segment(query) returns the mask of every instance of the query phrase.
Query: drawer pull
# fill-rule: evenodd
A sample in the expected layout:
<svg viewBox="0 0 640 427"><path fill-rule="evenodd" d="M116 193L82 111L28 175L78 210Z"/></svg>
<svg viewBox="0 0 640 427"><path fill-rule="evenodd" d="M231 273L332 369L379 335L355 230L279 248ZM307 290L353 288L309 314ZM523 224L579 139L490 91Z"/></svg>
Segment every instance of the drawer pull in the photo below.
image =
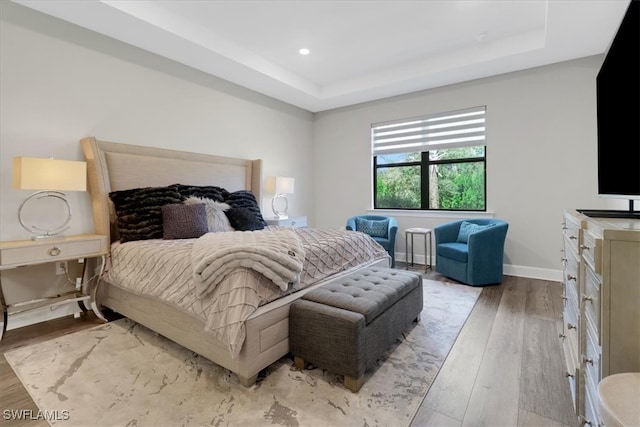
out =
<svg viewBox="0 0 640 427"><path fill-rule="evenodd" d="M567 230L568 228L565 224L561 224L562 226L562 230Z"/></svg>
<svg viewBox="0 0 640 427"><path fill-rule="evenodd" d="M572 235L571 236L570 234L569 239L574 240L578 239L577 238L576 236Z"/></svg>
<svg viewBox="0 0 640 427"><path fill-rule="evenodd" d="M586 301L593 302L593 296L584 296L583 299L583 301Z"/></svg>
<svg viewBox="0 0 640 427"><path fill-rule="evenodd" d="M568 372L567 372L564 374L565 378L574 378L574 374L572 374Z"/></svg>
<svg viewBox="0 0 640 427"><path fill-rule="evenodd" d="M562 259L561 257L561 262L564 263L565 263L569 260L568 259L563 257Z"/></svg>
<svg viewBox="0 0 640 427"><path fill-rule="evenodd" d="M584 424L590 426L594 425L593 424L593 422L589 420L586 420L585 418Z"/></svg>
<svg viewBox="0 0 640 427"><path fill-rule="evenodd" d="M593 359L589 358L583 357L583 362L586 364L587 363L592 365L592 367L594 363Z"/></svg>
<svg viewBox="0 0 640 427"><path fill-rule="evenodd" d="M580 248L584 250L590 250L590 247L585 245L580 245Z"/></svg>
<svg viewBox="0 0 640 427"><path fill-rule="evenodd" d="M574 325L570 323L567 323L567 327L570 331L572 329L576 329L578 328Z"/></svg>
<svg viewBox="0 0 640 427"><path fill-rule="evenodd" d="M572 280L576 280L576 276L573 276L569 274L567 276L567 280L571 281Z"/></svg>
<svg viewBox="0 0 640 427"><path fill-rule="evenodd" d="M560 339L562 339L566 338L566 335L562 333L560 333L559 336Z"/></svg>
<svg viewBox="0 0 640 427"><path fill-rule="evenodd" d="M562 297L563 302L564 301L567 301L568 299L569 298L564 295Z"/></svg>
<svg viewBox="0 0 640 427"><path fill-rule="evenodd" d="M48 253L49 253L50 256L56 256L60 255L61 251L60 248L54 246L54 247L50 249Z"/></svg>

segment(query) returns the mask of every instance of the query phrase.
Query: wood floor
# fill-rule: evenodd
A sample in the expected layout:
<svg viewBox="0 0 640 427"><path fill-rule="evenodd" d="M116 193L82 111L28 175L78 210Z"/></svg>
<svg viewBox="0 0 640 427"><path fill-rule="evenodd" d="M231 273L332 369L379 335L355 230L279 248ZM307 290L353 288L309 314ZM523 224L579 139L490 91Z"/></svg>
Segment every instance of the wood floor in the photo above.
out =
<svg viewBox="0 0 640 427"><path fill-rule="evenodd" d="M578 420L574 416L568 382L564 379L563 356L558 336L561 326L562 299L560 283L506 276L502 284L484 288L470 316L414 419L410 427L433 426L575 426ZM8 331L0 342L0 350L2 354L10 349L46 340L102 323L91 312L77 320L69 317ZM11 369L3 356L0 360L0 410L32 410L35 415L39 410ZM46 422L37 420L9 421L2 415L0 425L15 426L47 426ZM447 280L436 273L429 273L424 276L434 280Z"/></svg>
<svg viewBox="0 0 640 427"><path fill-rule="evenodd" d="M411 426L576 426L578 421L574 414L569 385L565 377L564 359L559 336L562 325L562 288L561 283L505 276L502 285L484 288L474 308L424 400ZM445 280L435 272L424 276L436 280Z"/></svg>

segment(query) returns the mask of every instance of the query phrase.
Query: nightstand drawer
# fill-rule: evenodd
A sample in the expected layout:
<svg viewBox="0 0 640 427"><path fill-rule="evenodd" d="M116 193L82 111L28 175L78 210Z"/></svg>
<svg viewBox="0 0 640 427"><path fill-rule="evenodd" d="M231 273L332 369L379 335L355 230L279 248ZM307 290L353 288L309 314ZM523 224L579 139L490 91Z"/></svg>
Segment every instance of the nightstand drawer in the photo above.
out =
<svg viewBox="0 0 640 427"><path fill-rule="evenodd" d="M88 257L106 253L106 237L96 235L85 237L75 237L63 240L43 241L23 241L9 242L0 246L0 266L5 268L61 260L65 260Z"/></svg>
<svg viewBox="0 0 640 427"><path fill-rule="evenodd" d="M294 217L283 219L266 219L267 224L270 225L285 227L307 227L307 216L302 216L300 217Z"/></svg>

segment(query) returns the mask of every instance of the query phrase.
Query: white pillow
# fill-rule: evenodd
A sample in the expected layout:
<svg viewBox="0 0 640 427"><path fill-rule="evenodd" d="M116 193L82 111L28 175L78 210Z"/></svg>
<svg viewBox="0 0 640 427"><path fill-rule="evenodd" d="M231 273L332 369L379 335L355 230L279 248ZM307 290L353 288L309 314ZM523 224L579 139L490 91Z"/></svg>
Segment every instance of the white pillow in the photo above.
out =
<svg viewBox="0 0 640 427"><path fill-rule="evenodd" d="M186 204L205 204L205 208L207 219L208 232L219 232L234 231L225 213L230 207L230 205L212 200L213 199L194 197L196 196L190 196L183 202Z"/></svg>

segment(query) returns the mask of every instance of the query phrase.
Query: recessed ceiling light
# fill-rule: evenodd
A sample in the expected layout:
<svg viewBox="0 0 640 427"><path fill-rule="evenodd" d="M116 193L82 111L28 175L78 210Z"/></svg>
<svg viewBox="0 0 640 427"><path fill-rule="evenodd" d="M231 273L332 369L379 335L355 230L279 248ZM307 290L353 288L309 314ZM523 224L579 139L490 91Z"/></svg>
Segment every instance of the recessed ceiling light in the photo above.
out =
<svg viewBox="0 0 640 427"><path fill-rule="evenodd" d="M303 48L299 49L299 54L303 55L307 55L310 54L310 50L306 48Z"/></svg>
<svg viewBox="0 0 640 427"><path fill-rule="evenodd" d="M475 37L478 42L482 42L486 40L488 36L488 32L487 31L483 31L479 33L475 35Z"/></svg>

